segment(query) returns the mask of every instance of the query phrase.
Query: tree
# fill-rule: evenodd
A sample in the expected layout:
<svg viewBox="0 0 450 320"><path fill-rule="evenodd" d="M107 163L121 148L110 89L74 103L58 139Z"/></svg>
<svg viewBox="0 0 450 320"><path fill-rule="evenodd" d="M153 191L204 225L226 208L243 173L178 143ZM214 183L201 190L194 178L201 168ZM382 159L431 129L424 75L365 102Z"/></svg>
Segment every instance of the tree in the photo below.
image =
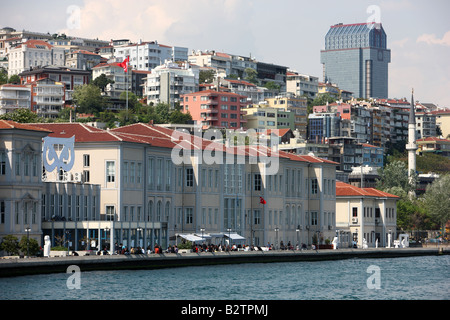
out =
<svg viewBox="0 0 450 320"><path fill-rule="evenodd" d="M9 254L7 255L18 255L19 253L19 251L18 238L12 235L5 235L7 236L3 237L2 243L0 245L0 249L5 251Z"/></svg>
<svg viewBox="0 0 450 320"><path fill-rule="evenodd" d="M84 85L80 85L75 87L72 97L73 103L77 106L76 111L78 113L92 113L97 115L106 108L106 100L101 94L101 89L93 84L86 84Z"/></svg>
<svg viewBox="0 0 450 320"><path fill-rule="evenodd" d="M207 83L212 83L214 80L215 75L215 71L213 70L201 70L199 73L199 82L200 84Z"/></svg>
<svg viewBox="0 0 450 320"><path fill-rule="evenodd" d="M244 72L246 75L244 79L251 83L258 85L259 84L258 75L257 71L255 69L251 68L246 68L244 71Z"/></svg>
<svg viewBox="0 0 450 320"><path fill-rule="evenodd" d="M17 109L13 112L4 114L0 116L0 120L11 120L20 123L32 123L41 122L40 118L37 114L26 108L20 108L18 109Z"/></svg>
<svg viewBox="0 0 450 320"><path fill-rule="evenodd" d="M2 67L1 69L0 67L0 85L6 84L8 81L8 75L6 69Z"/></svg>
<svg viewBox="0 0 450 320"><path fill-rule="evenodd" d="M184 113L179 110L173 110L170 114L169 119L169 123L176 124L185 124L189 121L192 120L192 117L188 111L188 113Z"/></svg>
<svg viewBox="0 0 450 320"><path fill-rule="evenodd" d="M113 84L116 82L112 80L107 78L105 74L102 73L102 74L93 80L92 83L93 84L98 87L104 92L108 84Z"/></svg>
<svg viewBox="0 0 450 320"><path fill-rule="evenodd" d="M266 88L270 90L273 90L280 91L280 85L275 83L276 82L270 81L268 82L263 86Z"/></svg>
<svg viewBox="0 0 450 320"><path fill-rule="evenodd" d="M20 250L23 254L27 254L28 251L29 256L33 256L37 255L40 249L38 242L35 239L31 238L26 237L28 236L23 236L20 241L18 245L20 249Z"/></svg>
<svg viewBox="0 0 450 320"><path fill-rule="evenodd" d="M388 192L388 190L394 187L398 187L408 194L410 192L415 190L416 183L417 179L417 174L414 174L412 183L410 183L408 175L408 169L405 163L401 161L393 161L385 166L385 167L379 170L380 179L377 180L376 188Z"/></svg>
<svg viewBox="0 0 450 320"><path fill-rule="evenodd" d="M426 191L423 197L424 204L430 215L434 219L442 226L445 226L446 222L450 220L450 174L446 174L431 184L427 186Z"/></svg>
<svg viewBox="0 0 450 320"><path fill-rule="evenodd" d="M8 82L14 84L20 84L20 77L17 75L13 75L9 78Z"/></svg>

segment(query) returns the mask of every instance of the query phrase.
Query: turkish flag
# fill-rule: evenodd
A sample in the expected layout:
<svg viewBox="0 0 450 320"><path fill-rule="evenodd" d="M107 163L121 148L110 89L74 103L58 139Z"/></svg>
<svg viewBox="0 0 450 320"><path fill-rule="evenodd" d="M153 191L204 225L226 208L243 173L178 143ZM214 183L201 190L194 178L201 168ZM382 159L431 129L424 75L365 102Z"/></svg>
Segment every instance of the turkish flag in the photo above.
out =
<svg viewBox="0 0 450 320"><path fill-rule="evenodd" d="M123 68L125 73L129 70L128 69L129 56L127 56L122 63L119 63L119 66Z"/></svg>
<svg viewBox="0 0 450 320"><path fill-rule="evenodd" d="M265 202L264 198L260 197L260 203L262 204L266 204L266 200Z"/></svg>

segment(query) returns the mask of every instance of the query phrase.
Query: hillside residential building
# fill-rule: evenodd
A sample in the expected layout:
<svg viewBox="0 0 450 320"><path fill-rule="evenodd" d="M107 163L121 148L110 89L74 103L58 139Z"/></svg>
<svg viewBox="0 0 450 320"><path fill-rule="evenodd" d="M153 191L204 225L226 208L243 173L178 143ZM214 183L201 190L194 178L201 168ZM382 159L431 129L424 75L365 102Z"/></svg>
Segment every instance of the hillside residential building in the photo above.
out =
<svg viewBox="0 0 450 320"><path fill-rule="evenodd" d="M400 197L371 188L360 188L338 181L336 183L336 227L340 242L342 247L351 247L353 242L357 244L358 248L364 248L365 243L369 247L393 247L393 240L397 238L397 210L396 203Z"/></svg>
<svg viewBox="0 0 450 320"><path fill-rule="evenodd" d="M64 84L64 90L65 94L64 99L66 101L72 101L72 93L76 86L81 85L88 84L90 81L91 75L90 71L86 70L70 68L63 66L46 66L39 68L34 68L30 70L25 71L19 74L22 84L28 85L38 80L47 79L60 83Z"/></svg>
<svg viewBox="0 0 450 320"><path fill-rule="evenodd" d="M242 110L247 113L244 116L247 122L245 128L257 129L259 131L269 129L284 129L288 128L295 131L295 117L293 112L286 109L269 107L262 105L251 105L248 107Z"/></svg>
<svg viewBox="0 0 450 320"><path fill-rule="evenodd" d="M450 157L450 140L448 139L444 139L436 137L427 137L425 138L417 139L416 142L418 149L416 152L418 154L425 153L427 152L439 154L445 156Z"/></svg>
<svg viewBox="0 0 450 320"><path fill-rule="evenodd" d="M340 89L352 92L355 98L379 98L383 99L388 98L388 65L391 60L391 53L387 46L387 37L385 31L380 23L369 23L347 24L340 23L330 27L328 32L325 37L325 50L321 50L321 62L323 65L323 82L335 83Z"/></svg>
<svg viewBox="0 0 450 320"><path fill-rule="evenodd" d="M102 57L98 54L90 51L82 50L73 50L65 53L65 66L72 69L89 70L96 66L102 62Z"/></svg>
<svg viewBox="0 0 450 320"><path fill-rule="evenodd" d="M54 119L58 118L59 112L63 109L65 102L65 86L62 82L57 82L48 78L43 78L26 84L31 90L31 110L41 117L46 118L50 118Z"/></svg>
<svg viewBox="0 0 450 320"><path fill-rule="evenodd" d="M188 48L183 47L171 46L160 44L156 41L133 43L127 42L119 44L114 43L114 57L117 62L122 62L128 55L130 58L130 65L132 69L139 70L150 71L164 63L166 60L175 62L180 61L188 61Z"/></svg>
<svg viewBox="0 0 450 320"><path fill-rule="evenodd" d="M25 71L30 70L30 68L41 67L52 65L59 66L65 66L65 53L64 49L49 44L49 43L42 40L29 40L24 42L9 50L8 61L9 65L8 70L8 76L17 75Z"/></svg>
<svg viewBox="0 0 450 320"><path fill-rule="evenodd" d="M308 75L300 74L296 72L292 71L288 71L286 75L286 91L294 94L299 97L306 95L308 98L313 99L317 96L318 90L319 80L318 82L318 77Z"/></svg>
<svg viewBox="0 0 450 320"><path fill-rule="evenodd" d="M19 108L23 108L30 109L31 103L31 92L30 88L24 85L6 84L0 86L0 114L4 114L9 112L13 112Z"/></svg>
<svg viewBox="0 0 450 320"><path fill-rule="evenodd" d="M206 91L201 91L182 95L182 102L181 100L182 111L185 113L189 112L191 115L193 120L204 129L213 128L238 129L243 128L246 122L244 117L245 113L243 110L248 104L246 97L234 93L210 90L204 90Z"/></svg>
<svg viewBox="0 0 450 320"><path fill-rule="evenodd" d="M144 81L143 88L143 94L147 101L148 104L152 103L156 105L161 102L169 104L171 108L174 108L176 103L181 101L180 100L181 95L189 93L198 92L199 86L199 69L190 67L187 63L180 65L167 60L164 64L154 68L151 73L149 73Z"/></svg>

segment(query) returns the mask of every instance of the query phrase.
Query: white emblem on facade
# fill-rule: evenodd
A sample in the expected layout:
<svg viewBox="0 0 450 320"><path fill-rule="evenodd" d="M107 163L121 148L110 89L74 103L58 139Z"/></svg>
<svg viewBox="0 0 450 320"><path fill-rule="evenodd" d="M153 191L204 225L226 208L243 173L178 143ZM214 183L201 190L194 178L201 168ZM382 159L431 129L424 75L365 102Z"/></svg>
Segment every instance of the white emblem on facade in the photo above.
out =
<svg viewBox="0 0 450 320"><path fill-rule="evenodd" d="M44 138L43 151L43 160L44 166L47 172L52 172L55 168L64 170L65 171L70 171L73 167L75 158L74 149L75 135L70 138L62 138L48 137Z"/></svg>

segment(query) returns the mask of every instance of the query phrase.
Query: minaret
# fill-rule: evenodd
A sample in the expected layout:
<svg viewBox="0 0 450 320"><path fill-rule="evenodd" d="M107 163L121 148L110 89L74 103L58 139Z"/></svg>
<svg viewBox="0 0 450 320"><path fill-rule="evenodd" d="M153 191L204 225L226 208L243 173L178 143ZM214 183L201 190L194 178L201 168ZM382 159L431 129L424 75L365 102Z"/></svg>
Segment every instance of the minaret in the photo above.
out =
<svg viewBox="0 0 450 320"><path fill-rule="evenodd" d="M415 119L414 100L414 95L413 97L414 90L412 90L411 104L410 109L408 128L408 144L406 145L406 149L408 152L408 175L410 183L414 182L413 181L413 175L416 171L416 152L418 148L416 142L416 123Z"/></svg>

